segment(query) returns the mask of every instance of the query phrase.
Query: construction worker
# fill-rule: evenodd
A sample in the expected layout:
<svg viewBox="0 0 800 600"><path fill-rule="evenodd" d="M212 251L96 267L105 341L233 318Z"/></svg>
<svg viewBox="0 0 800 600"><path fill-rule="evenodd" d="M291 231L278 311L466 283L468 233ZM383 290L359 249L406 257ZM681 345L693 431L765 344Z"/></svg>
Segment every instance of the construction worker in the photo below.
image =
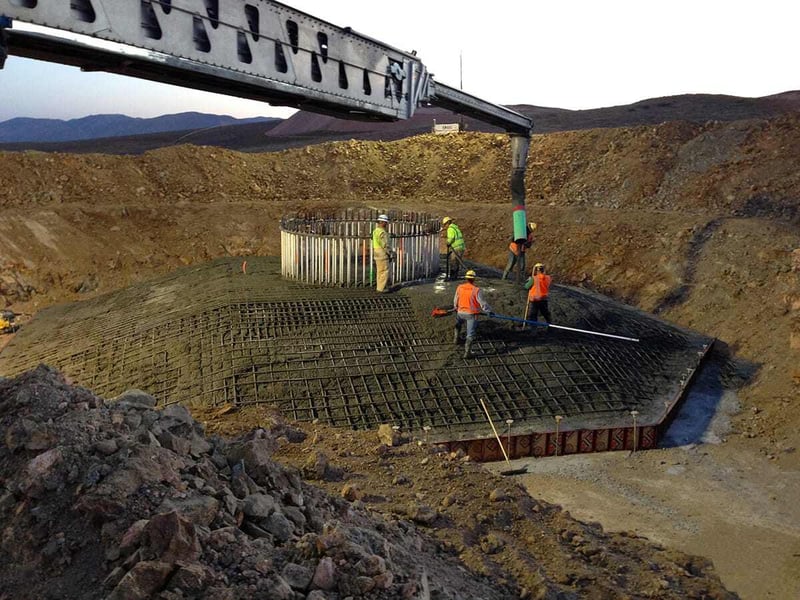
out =
<svg viewBox="0 0 800 600"><path fill-rule="evenodd" d="M519 269L520 273L526 272L525 253L533 244L533 233L537 227L536 223L532 222L527 224L527 239L519 241L513 239L513 233L509 241L508 260L502 278L504 281L519 261Z"/></svg>
<svg viewBox="0 0 800 600"><path fill-rule="evenodd" d="M454 336L454 345L459 343L462 326L466 323L466 338L464 358L469 358L477 326L477 316L482 313L491 313L492 309L483 297L482 290L475 285L476 274L474 270L468 270L465 275L466 282L459 285L456 289L454 297L454 306L456 310L456 318Z"/></svg>
<svg viewBox="0 0 800 600"><path fill-rule="evenodd" d="M549 289L552 279L550 275L545 274L545 266L541 263L536 263L533 269L531 277L526 284L526 288L530 284L525 320L538 321L538 316L540 311L548 325L551 321L551 316L548 304Z"/></svg>
<svg viewBox="0 0 800 600"><path fill-rule="evenodd" d="M458 226L451 217L445 216L442 221L442 225L446 230L447 260L447 279L457 279L460 267L463 266L463 257L465 250L465 244L462 232Z"/></svg>
<svg viewBox="0 0 800 600"><path fill-rule="evenodd" d="M376 267L376 291L379 293L385 293L389 291L387 287L389 272L389 264L391 255L391 251L389 245L389 235L386 228L389 222L389 217L384 214L380 214L377 219L377 223L372 235L372 243L373 255Z"/></svg>

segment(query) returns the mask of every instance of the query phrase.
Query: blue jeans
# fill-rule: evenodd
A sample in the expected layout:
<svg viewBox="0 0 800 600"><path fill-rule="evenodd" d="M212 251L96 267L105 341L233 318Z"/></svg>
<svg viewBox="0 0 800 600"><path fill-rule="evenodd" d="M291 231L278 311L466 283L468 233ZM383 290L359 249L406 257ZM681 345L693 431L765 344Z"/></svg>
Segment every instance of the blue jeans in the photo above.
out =
<svg viewBox="0 0 800 600"><path fill-rule="evenodd" d="M477 315L468 313L457 313L455 327L456 331L460 334L463 324L466 323L466 338L468 341L474 338L477 326Z"/></svg>

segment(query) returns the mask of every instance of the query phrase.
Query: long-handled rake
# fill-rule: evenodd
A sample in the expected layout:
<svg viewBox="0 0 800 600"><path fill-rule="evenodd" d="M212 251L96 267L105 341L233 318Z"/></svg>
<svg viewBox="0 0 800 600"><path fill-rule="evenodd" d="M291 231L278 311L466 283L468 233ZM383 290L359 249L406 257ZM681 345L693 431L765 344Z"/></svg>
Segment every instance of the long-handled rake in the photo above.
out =
<svg viewBox="0 0 800 600"><path fill-rule="evenodd" d="M483 398L480 398L479 400L488 419L494 434L497 440L507 464L511 466L509 458L505 448L493 422ZM527 466L523 466L522 468L505 470L500 472L501 475L506 476L511 476L526 473L527 471Z"/></svg>
<svg viewBox="0 0 800 600"><path fill-rule="evenodd" d="M592 331L531 320L521 319L516 317L494 313L481 313L491 318L511 321L534 326L550 328L575 332L592 335L634 342L640 342L639 338L635 338L631 337Z"/></svg>

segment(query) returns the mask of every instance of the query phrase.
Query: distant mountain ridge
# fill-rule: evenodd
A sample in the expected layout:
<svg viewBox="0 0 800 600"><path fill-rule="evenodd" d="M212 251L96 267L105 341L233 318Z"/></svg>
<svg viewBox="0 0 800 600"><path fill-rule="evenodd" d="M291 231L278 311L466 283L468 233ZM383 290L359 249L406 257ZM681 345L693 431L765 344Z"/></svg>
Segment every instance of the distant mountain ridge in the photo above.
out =
<svg viewBox="0 0 800 600"><path fill-rule="evenodd" d="M430 132L434 123L461 123L467 131L495 133L504 131L499 127L437 107L419 107L411 118L394 122L349 120L300 110L287 119L271 118L240 119L224 116L184 113L148 119L128 119L138 121L161 121L158 131L117 134L111 132L101 118L114 115L101 115L74 120L94 122L96 136L70 141L42 141L4 142L7 126L21 118L0 123L0 151L16 151L35 150L49 152L122 154L140 154L154 149L182 144L220 147L242 152L270 152L334 141L351 139L390 141ZM708 94L688 94L643 100L632 104L593 109L575 110L521 104L507 106L533 119L533 134L586 129L654 125L671 121L705 122L771 118L786 113L800 111L800 91L790 91L769 96L754 98ZM26 130L47 126L51 120L29 119ZM175 129L164 130L164 122ZM204 119L193 120L197 115Z"/></svg>
<svg viewBox="0 0 800 600"><path fill-rule="evenodd" d="M69 120L33 118L15 118L0 123L0 143L37 142L61 142L87 140L100 138L133 136L164 132L196 130L215 127L276 121L282 120L268 117L259 117L240 119L225 115L218 115L195 112L185 112L149 118L139 118L118 114L93 115Z"/></svg>

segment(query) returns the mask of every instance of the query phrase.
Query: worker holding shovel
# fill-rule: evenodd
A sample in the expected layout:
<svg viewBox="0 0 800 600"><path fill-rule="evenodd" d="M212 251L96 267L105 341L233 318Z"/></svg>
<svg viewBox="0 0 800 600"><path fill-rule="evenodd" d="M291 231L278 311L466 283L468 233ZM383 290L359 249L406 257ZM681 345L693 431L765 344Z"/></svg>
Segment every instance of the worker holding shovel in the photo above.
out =
<svg viewBox="0 0 800 600"><path fill-rule="evenodd" d="M532 275L526 283L526 287L529 288L528 300L526 310L525 320L538 321L538 316L540 312L547 323L551 323L551 316L548 304L549 289L552 279L550 275L545 274L545 266L541 263L536 263L533 269Z"/></svg>
<svg viewBox="0 0 800 600"><path fill-rule="evenodd" d="M474 270L468 270L465 275L466 282L457 287L454 296L454 305L456 313L456 319L454 335L454 344L458 344L460 340L461 329L466 323L466 338L464 358L469 358L471 351L471 347L476 333L478 315L485 313L489 314L493 311L483 296L482 290L474 284L476 274Z"/></svg>
<svg viewBox="0 0 800 600"><path fill-rule="evenodd" d="M503 281L507 278L509 274L513 272L515 266L518 266L519 273L524 273L526 270L525 254L527 249L531 248L533 244L533 234L537 227L536 223L532 222L527 225L526 232L527 238L523 240L513 240L513 234L509 240L508 260L502 276ZM521 278L516 281L521 281Z"/></svg>

